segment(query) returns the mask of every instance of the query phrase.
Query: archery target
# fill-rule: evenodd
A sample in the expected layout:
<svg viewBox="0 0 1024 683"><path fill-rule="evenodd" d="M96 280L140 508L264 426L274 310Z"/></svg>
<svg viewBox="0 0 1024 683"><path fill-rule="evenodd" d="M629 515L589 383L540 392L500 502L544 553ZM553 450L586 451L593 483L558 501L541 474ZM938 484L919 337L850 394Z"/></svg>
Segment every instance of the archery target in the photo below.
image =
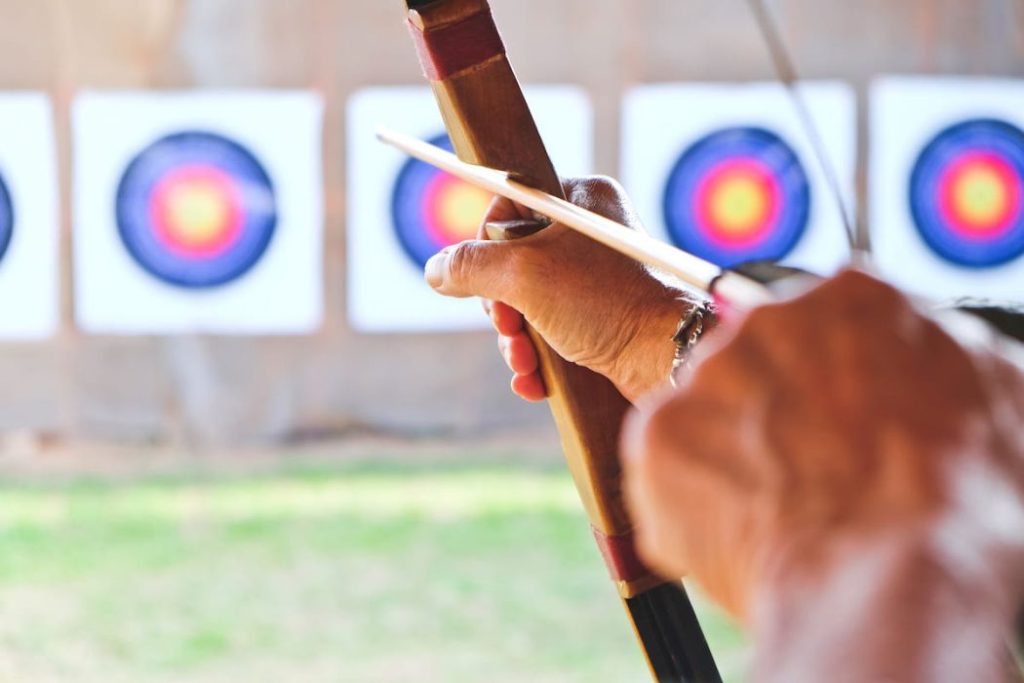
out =
<svg viewBox="0 0 1024 683"><path fill-rule="evenodd" d="M1014 260L1024 252L1024 219L1021 208L1022 185L1024 181L1024 132L1010 123L993 119L971 119L954 124L938 133L928 144L915 161L909 184L909 201L914 223L922 237L935 252L952 263L969 267L991 267Z"/></svg>
<svg viewBox="0 0 1024 683"><path fill-rule="evenodd" d="M132 334L190 332L293 334L315 331L322 315L322 203L320 168L321 102L314 94L291 92L184 95L87 94L75 102L76 168L75 240L77 313L79 324L88 331Z"/></svg>
<svg viewBox="0 0 1024 683"><path fill-rule="evenodd" d="M391 220L395 234L406 256L422 268L430 257L447 246L476 237L478 227L492 199L489 193L416 159L409 158L399 172L392 191ZM430 143L448 151L454 151L447 134L443 134L430 139Z"/></svg>
<svg viewBox="0 0 1024 683"><path fill-rule="evenodd" d="M764 128L735 127L713 132L701 138L685 151L672 169L666 182L663 201L664 221L672 241L684 250L725 267L754 260L780 260L789 254L806 230L810 206L809 182L799 158L781 137Z"/></svg>
<svg viewBox="0 0 1024 683"><path fill-rule="evenodd" d="M204 288L223 285L239 278L256 265L270 244L278 220L273 185L266 171L253 154L240 144L221 135L196 130L166 135L143 150L132 160L120 181L116 198L118 231L126 248L140 266L156 278L186 288Z"/></svg>
<svg viewBox="0 0 1024 683"><path fill-rule="evenodd" d="M59 204L56 156L51 106L45 95L34 93L0 94L0 299L4 306L0 321L0 339L23 341L43 339L55 333L59 324Z"/></svg>
<svg viewBox="0 0 1024 683"><path fill-rule="evenodd" d="M872 134L870 180L872 249L880 272L902 288L933 297L969 296L1018 299L1024 289L1024 82L980 79L886 78L873 83L871 107Z"/></svg>
<svg viewBox="0 0 1024 683"><path fill-rule="evenodd" d="M347 242L348 246L347 294L349 322L358 331L373 333L486 329L490 324L476 301L451 299L438 295L423 281L424 262L444 247L474 237L492 197L487 193L381 143L373 135L379 125L410 133L446 149L452 149L429 87L367 88L354 94L348 104ZM577 88L557 86L527 87L526 95L556 168L564 175L583 175L591 172L592 114L588 98Z"/></svg>
<svg viewBox="0 0 1024 683"><path fill-rule="evenodd" d="M648 230L687 251L726 268L749 261L769 260L828 274L847 260L848 248L842 216L787 92L778 84L743 85L655 85L636 87L626 95L623 119L622 180ZM855 102L851 91L842 84L818 83L801 85L801 95L819 129L848 207L852 204L855 163Z"/></svg>

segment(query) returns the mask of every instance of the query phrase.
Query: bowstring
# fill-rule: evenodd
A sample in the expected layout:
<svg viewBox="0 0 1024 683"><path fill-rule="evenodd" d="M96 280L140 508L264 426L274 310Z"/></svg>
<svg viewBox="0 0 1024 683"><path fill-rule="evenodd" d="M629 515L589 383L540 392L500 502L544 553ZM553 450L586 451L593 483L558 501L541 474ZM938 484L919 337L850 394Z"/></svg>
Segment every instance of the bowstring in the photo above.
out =
<svg viewBox="0 0 1024 683"><path fill-rule="evenodd" d="M771 11L764 0L747 0L768 50L778 80L784 85L805 134L810 144L819 167L824 176L830 192L839 212L852 259L859 260L862 252L858 245L858 224L841 188L835 166L827 153L822 136L799 87L800 78Z"/></svg>

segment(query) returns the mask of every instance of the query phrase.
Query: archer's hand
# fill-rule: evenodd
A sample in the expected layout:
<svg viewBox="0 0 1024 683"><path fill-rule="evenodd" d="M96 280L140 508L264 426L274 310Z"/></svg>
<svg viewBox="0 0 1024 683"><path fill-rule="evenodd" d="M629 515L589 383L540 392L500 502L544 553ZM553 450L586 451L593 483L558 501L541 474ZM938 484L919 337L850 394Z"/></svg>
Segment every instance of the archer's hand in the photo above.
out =
<svg viewBox="0 0 1024 683"><path fill-rule="evenodd" d="M1020 600L1024 531L1024 378L1012 364L985 349L965 349L888 285L849 270L793 300L756 309L740 322L715 331L698 345L692 373L679 390L659 397L629 418L624 439L626 494L637 525L641 555L664 576L691 575L727 610L751 623L758 648L758 680L995 680L1000 675L1005 636Z"/></svg>
<svg viewBox="0 0 1024 683"><path fill-rule="evenodd" d="M524 318L564 358L608 377L626 397L632 400L667 381L674 349L670 338L689 304L679 299L684 295L655 278L640 264L557 224L528 237L506 242L487 241L482 228L478 240L464 242L447 249L428 261L425 279L441 294L460 297L481 296L498 332L500 351L514 374L512 390L530 401L546 397L534 345L524 330ZM639 224L619 185L603 177L567 180L564 191L571 202L639 230ZM529 214L506 199L496 198L483 223L529 218Z"/></svg>

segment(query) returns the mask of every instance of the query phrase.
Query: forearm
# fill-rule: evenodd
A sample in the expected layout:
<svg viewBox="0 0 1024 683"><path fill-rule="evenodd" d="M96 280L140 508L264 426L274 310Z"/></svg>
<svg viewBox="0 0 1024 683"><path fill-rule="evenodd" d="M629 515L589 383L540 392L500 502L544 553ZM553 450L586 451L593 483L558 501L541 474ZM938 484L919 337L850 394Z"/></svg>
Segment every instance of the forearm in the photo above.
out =
<svg viewBox="0 0 1024 683"><path fill-rule="evenodd" d="M758 645L751 680L761 683L795 683L827 680L835 683L868 681L1001 683L1021 680L1010 659L1005 639L1013 624L1015 601L992 585L967 586L933 557L929 542L892 537L860 547L852 546L835 554L817 567L777 574L755 600L752 618L753 639Z"/></svg>

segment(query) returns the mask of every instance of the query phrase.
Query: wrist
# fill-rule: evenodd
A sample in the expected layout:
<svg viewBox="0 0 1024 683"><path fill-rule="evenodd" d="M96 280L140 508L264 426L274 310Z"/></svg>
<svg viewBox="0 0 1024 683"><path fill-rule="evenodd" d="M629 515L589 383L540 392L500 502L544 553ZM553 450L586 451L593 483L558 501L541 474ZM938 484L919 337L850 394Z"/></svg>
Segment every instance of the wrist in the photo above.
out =
<svg viewBox="0 0 1024 683"><path fill-rule="evenodd" d="M673 337L679 332L681 322L693 312L703 306L704 302L692 295L656 281L659 289L637 300L644 302L632 315L634 326L624 347L614 360L612 369L608 374L622 394L631 401L635 401L642 396L667 384L671 376L678 349Z"/></svg>

